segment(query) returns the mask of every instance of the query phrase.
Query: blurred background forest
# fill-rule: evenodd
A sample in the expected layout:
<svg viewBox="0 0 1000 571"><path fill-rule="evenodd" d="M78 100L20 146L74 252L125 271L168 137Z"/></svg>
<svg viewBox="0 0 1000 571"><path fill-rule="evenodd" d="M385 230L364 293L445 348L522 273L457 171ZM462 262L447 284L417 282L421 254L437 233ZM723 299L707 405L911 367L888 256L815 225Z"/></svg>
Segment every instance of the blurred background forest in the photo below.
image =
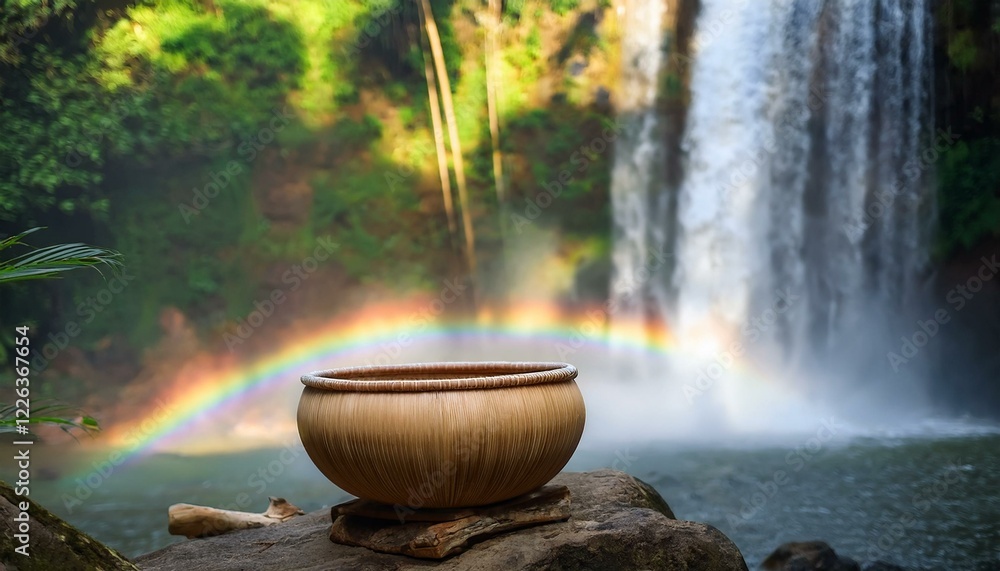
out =
<svg viewBox="0 0 1000 571"><path fill-rule="evenodd" d="M28 323L41 333L60 333L69 317L87 324L57 361L61 377L102 367L103 373L74 385L61 384L60 398L84 400L139 371L142 352L162 338L171 316L181 316L209 346L222 347L222 334L280 283L284 271L313 252L319 238L329 236L337 245L334 261L318 269L319 293L278 316L288 321L317 308L330 313L348 304L351 290L385 297L438 286L442 279L467 274L460 236L450 236L438 172L429 109L420 24L416 2L262 1L179 2L4 2L0 24L2 159L0 166L0 234L43 224L43 241L87 241L118 249L126 256L128 285L112 304L82 305L103 286L99 276L4 290L1 309L3 324ZM497 90L509 200L521 212L541 181L555 180L576 148L598 136L612 121L606 85L613 80L613 42L597 32L606 4L511 2L503 10L502 84ZM453 94L481 274L490 275L501 253L501 217L494 185L483 56L487 7L478 3L435 1L433 7ZM588 157L588 167L568 185L559 208L548 211L537 223L560 230L569 255L601 258L607 249L609 152ZM80 396L65 393L73 385Z"/></svg>
<svg viewBox="0 0 1000 571"><path fill-rule="evenodd" d="M103 283L98 275L4 289L0 302L0 342L9 348L12 325L27 323L44 339L58 339L70 318L84 324L40 380L37 396L57 396L45 379L59 379L59 398L84 404L135 377L158 344L182 327L204 347L225 349L223 336L281 281L286 269L310 255L323 236L338 244L332 262L321 265L311 286L274 319L290 321L318 310L332 312L365 298L439 289L442 280L468 273L462 229L450 232L438 174L425 65L431 57L423 43L418 3L387 0L169 0L153 1L1 0L0 18L0 236L40 225L49 229L32 237L36 243L82 241L118 249L125 255L127 284L111 303L92 302ZM613 151L576 153L614 124L620 34L611 0L503 1L497 31L497 107L505 197L497 198L487 97L486 48L496 15L480 0L432 0L460 135L469 200L455 209L468 215L474 229L479 298L497 301L510 284L503 270L504 241L522 238L511 215L526 215L543 182L557 180L564 169L575 169L556 208L542 209L531 225L546 232L563 273L556 295L567 302L607 298L610 244L609 189ZM934 7L934 102L937 127L958 137L958 143L935 166L939 213L934 262L939 275L963 275L1000 244L1000 7L992 0L948 0ZM970 336L953 335L954 355L976 360L984 375L1000 370L1000 357L990 348L1000 336L1000 296L981 296L981 311L963 313ZM689 61L680 40L689 30L698 2L670 2L670 8L691 15L664 36L679 47L671 53L657 103L668 114L684 115Z"/></svg>

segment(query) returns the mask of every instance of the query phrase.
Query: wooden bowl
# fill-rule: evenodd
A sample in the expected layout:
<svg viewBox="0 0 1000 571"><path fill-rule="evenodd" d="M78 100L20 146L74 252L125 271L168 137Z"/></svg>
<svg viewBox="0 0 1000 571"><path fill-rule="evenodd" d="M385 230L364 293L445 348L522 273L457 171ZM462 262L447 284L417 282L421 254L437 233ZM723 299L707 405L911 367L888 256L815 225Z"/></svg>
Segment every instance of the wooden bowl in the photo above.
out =
<svg viewBox="0 0 1000 571"><path fill-rule="evenodd" d="M303 445L314 464L337 486L358 497L412 509L479 506L507 500L543 486L565 466L578 445L585 423L585 405L575 381L577 368L565 363L525 362L455 362L342 368L315 372L300 378L305 386L298 406L297 423Z"/></svg>

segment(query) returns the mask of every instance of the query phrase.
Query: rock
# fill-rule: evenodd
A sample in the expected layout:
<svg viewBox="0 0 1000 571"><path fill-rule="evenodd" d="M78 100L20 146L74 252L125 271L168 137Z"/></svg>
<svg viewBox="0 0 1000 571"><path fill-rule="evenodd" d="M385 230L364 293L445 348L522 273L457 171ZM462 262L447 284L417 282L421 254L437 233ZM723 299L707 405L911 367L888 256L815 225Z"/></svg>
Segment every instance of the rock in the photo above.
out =
<svg viewBox="0 0 1000 571"><path fill-rule="evenodd" d="M492 537L447 560L432 562L332 543L328 538L331 522L329 509L320 510L277 525L177 544L137 558L140 568L151 571L199 571L287 569L308 570L343 569L400 571L432 567L442 570L540 570L545 569L614 571L627 569L707 571L748 570L738 548L716 528L700 523L676 520L661 497L650 486L622 472L608 471L560 474L551 483L568 486L572 494L571 517L565 522L546 524Z"/></svg>
<svg viewBox="0 0 1000 571"><path fill-rule="evenodd" d="M87 571L95 569L106 571L138 571L136 567L122 555L69 525L41 506L15 494L13 489L4 482L0 482L0 568L21 571ZM23 501L28 501L29 529L28 558L14 551L22 544L14 538L17 523L15 519L21 512L19 505Z"/></svg>
<svg viewBox="0 0 1000 571"><path fill-rule="evenodd" d="M876 562L869 563L864 566L863 571L906 571L906 569L902 567L889 563L882 561L874 561Z"/></svg>
<svg viewBox="0 0 1000 571"><path fill-rule="evenodd" d="M851 558L839 556L834 551L827 543L820 541L810 541L808 542L791 542L783 544L774 550L761 564L762 568L768 571L810 571L814 570L833 571L860 571L860 565Z"/></svg>

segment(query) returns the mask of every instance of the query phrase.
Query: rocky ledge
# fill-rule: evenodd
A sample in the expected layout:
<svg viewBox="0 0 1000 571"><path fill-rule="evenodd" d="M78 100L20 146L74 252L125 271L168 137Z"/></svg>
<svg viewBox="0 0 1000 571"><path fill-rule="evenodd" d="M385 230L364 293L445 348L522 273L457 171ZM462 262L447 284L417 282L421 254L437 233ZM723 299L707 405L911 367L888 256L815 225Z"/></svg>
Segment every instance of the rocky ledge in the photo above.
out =
<svg viewBox="0 0 1000 571"><path fill-rule="evenodd" d="M89 571L95 569L106 571L138 571L136 567L121 554L76 529L36 503L19 495L6 482L0 482L0 571Z"/></svg>
<svg viewBox="0 0 1000 571"><path fill-rule="evenodd" d="M352 569L371 571L437 568L443 570L547 569L566 570L652 570L723 571L748 569L738 548L713 526L675 519L668 505L650 485L617 470L580 473L561 473L552 483L568 486L573 497L570 520L527 528L486 539L458 555L442 561L430 561L374 552L363 548L334 544L328 537L331 522L329 509L316 511L281 524L176 544L138 558L136 562L143 571L200 571L292 569L303 570Z"/></svg>

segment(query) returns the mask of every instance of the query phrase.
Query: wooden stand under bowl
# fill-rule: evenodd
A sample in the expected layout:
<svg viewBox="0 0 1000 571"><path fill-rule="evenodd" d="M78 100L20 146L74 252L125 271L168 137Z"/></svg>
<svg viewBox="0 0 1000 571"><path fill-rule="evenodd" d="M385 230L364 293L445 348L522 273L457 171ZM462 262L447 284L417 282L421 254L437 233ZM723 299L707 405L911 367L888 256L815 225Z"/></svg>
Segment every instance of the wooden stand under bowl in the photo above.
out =
<svg viewBox="0 0 1000 571"><path fill-rule="evenodd" d="M530 493L494 505L471 508L459 508L403 510L396 506L358 499L331 508L333 524L330 530L330 540L336 543L363 547L376 551L428 559L441 559L461 552L473 541L526 527L567 520L570 516L570 493L567 487L550 484Z"/></svg>

